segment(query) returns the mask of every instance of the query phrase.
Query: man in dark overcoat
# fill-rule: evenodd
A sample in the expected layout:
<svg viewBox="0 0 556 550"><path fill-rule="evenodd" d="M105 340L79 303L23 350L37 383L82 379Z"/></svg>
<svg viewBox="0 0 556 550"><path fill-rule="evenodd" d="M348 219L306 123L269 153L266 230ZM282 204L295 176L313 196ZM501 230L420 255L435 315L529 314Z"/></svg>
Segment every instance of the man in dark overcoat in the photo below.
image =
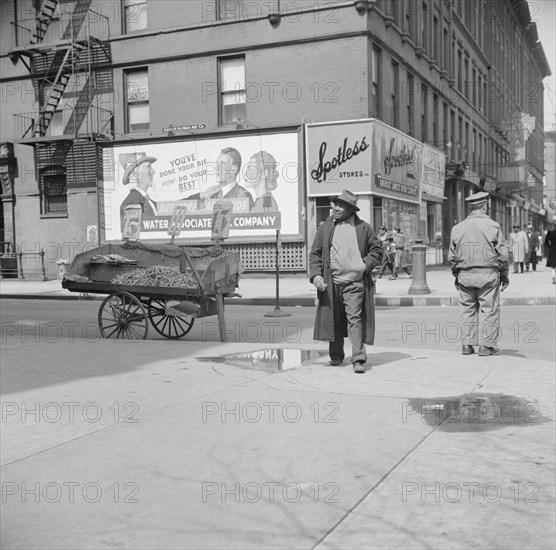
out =
<svg viewBox="0 0 556 550"><path fill-rule="evenodd" d="M309 256L310 280L318 290L318 304L314 332L314 340L329 341L330 364L334 366L340 365L344 359L344 336L349 336L352 347L351 362L356 373L364 373L367 358L365 344L373 345L375 329L374 284L371 274L372 270L381 264L383 252L381 244L372 227L357 216L357 196L347 189L339 196L331 198L333 213L318 229Z"/></svg>

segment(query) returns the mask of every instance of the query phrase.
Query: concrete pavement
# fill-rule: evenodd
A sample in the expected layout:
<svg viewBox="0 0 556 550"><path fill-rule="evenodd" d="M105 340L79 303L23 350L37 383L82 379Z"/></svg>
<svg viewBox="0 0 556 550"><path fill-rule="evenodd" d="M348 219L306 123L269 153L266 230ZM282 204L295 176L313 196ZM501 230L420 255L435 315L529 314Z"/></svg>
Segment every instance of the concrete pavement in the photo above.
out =
<svg viewBox="0 0 556 550"><path fill-rule="evenodd" d="M554 547L554 401L554 364L517 354L483 358L427 349L369 347L369 368L364 375L354 375L350 365L328 367L325 344L312 343L311 331L306 329L296 346L162 341L38 341L21 342L21 337L5 337L2 346L2 547L8 549L95 548L423 548L546 549Z"/></svg>
<svg viewBox="0 0 556 550"><path fill-rule="evenodd" d="M376 306L390 306L457 305L457 292L453 285L453 278L448 267L440 266L429 267L426 276L430 294L420 295L412 295L408 293L412 282L403 271L397 280L390 281L387 276L377 281L376 298ZM511 305L556 305L556 285L552 284L551 270L545 266L543 261L538 267L536 272L527 272L523 274L510 274L510 285L502 295L502 304ZM61 280L38 281L11 279L0 279L0 298L9 297L23 299L79 299L80 295L61 288ZM226 300L228 304L271 305L276 304L276 287L274 274L269 274L265 277L255 277L247 275L240 278L238 291L243 297ZM316 291L306 277L293 276L283 273L280 278L279 291L280 307L315 306ZM103 299L104 295L89 295L89 298Z"/></svg>

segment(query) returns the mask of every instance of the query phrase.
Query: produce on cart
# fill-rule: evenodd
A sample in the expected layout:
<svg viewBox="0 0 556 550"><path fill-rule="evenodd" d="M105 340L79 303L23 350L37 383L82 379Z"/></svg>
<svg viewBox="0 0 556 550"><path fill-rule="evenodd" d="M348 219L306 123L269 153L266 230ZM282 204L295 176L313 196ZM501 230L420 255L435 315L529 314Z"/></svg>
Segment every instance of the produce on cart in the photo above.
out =
<svg viewBox="0 0 556 550"><path fill-rule="evenodd" d="M224 250L220 244L206 247L194 247L171 244L151 244L131 240L120 243L109 243L83 253L76 256L61 285L70 291L91 294L108 294L99 309L98 320L101 335L106 338L146 339L150 321L156 331L167 338L174 339L183 337L190 331L196 318L217 315L221 342L225 340L224 297L239 296L235 293L241 271L239 252Z"/></svg>

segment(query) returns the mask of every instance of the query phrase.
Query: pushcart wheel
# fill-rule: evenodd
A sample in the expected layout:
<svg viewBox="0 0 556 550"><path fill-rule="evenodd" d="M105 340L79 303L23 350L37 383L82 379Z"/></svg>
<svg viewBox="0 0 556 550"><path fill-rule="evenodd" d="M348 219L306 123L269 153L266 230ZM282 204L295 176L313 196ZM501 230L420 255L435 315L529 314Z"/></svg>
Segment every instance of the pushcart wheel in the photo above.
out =
<svg viewBox="0 0 556 550"><path fill-rule="evenodd" d="M157 299L151 298L148 304L148 314L151 321L152 325L157 332L168 339L177 339L186 335L191 329L194 323L195 319L188 315L174 310L176 313L167 313L166 305L171 305L172 302L161 299Z"/></svg>
<svg viewBox="0 0 556 550"><path fill-rule="evenodd" d="M108 295L100 306L98 316L98 321L101 334L104 338L122 339L133 340L146 339L148 331L147 313L141 302L134 295L121 291Z"/></svg>

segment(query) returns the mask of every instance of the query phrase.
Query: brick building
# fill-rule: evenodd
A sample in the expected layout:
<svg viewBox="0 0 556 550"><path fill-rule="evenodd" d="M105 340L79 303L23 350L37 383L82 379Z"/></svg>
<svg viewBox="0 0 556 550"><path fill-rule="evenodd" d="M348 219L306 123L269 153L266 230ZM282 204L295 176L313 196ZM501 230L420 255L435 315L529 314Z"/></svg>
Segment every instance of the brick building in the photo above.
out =
<svg viewBox="0 0 556 550"><path fill-rule="evenodd" d="M525 0L352 1L278 0L41 0L2 1L0 44L2 211L0 226L3 251L16 249L32 255L43 251L48 276L55 274L55 262L107 238L121 238L118 205L132 183L123 180L127 169L142 158L153 157L154 180L161 212L141 238L168 241L166 229L172 224L170 208L177 200L190 204L185 188L200 195L216 176L216 159L223 149L235 148L241 153L244 168L255 163L257 153L273 151L278 185L273 193L280 207L279 217L254 215L249 205L258 198L254 179L244 211L239 212L228 242L241 250L243 263L249 270L264 271L273 268L275 229L281 226L284 270L304 272L308 245L328 204L327 197L308 194L305 164L304 124L373 118L445 157L444 195L419 194L418 202L397 201L375 189L361 194L362 212L375 226L403 222L432 247L445 251L451 225L466 216L464 198L482 187L491 192L491 211L507 233L512 221L543 223L543 78L551 73ZM188 234L185 224L178 238L191 243L208 242L211 232L200 229L208 213L195 210L198 223ZM173 171L181 161L193 160L185 174ZM248 188L248 177L242 172L238 182ZM271 211L269 193L263 211Z"/></svg>

